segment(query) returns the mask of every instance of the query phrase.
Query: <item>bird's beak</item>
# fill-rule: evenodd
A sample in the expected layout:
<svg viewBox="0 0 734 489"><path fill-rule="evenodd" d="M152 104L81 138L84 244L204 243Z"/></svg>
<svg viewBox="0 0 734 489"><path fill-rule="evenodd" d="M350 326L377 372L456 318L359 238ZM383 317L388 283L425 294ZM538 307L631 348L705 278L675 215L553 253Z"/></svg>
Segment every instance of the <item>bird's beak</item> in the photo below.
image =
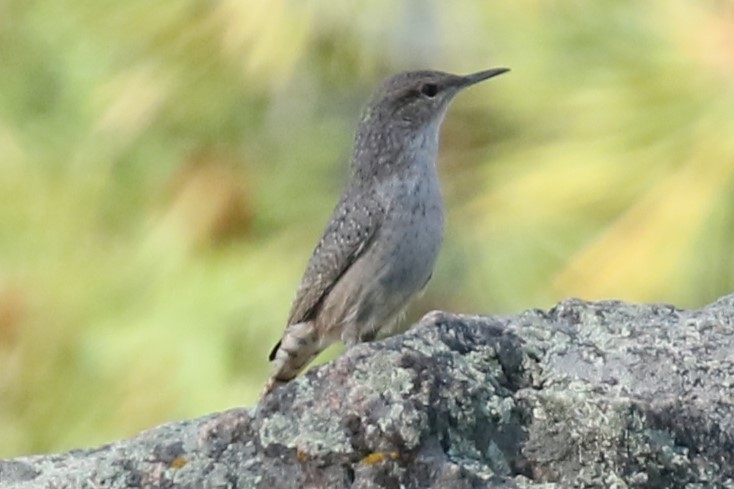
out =
<svg viewBox="0 0 734 489"><path fill-rule="evenodd" d="M458 89L462 89L488 79L502 74L510 71L510 68L496 68L471 74L459 77L457 81L456 86Z"/></svg>

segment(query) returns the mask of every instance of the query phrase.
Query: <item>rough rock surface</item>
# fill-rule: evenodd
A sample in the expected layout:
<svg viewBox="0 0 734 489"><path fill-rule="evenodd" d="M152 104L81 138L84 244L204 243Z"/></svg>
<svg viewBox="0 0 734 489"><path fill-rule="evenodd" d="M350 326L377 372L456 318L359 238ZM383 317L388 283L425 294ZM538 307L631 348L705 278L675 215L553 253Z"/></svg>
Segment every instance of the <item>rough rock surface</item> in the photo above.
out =
<svg viewBox="0 0 734 489"><path fill-rule="evenodd" d="M532 310L515 316L485 317L432 313L406 334L354 348L340 358L275 391L256 408L234 410L194 420L160 426L131 439L94 449L0 461L0 485L3 489L40 488L354 488L734 488L734 294L700 310L681 310L671 306L568 300L548 311Z"/></svg>

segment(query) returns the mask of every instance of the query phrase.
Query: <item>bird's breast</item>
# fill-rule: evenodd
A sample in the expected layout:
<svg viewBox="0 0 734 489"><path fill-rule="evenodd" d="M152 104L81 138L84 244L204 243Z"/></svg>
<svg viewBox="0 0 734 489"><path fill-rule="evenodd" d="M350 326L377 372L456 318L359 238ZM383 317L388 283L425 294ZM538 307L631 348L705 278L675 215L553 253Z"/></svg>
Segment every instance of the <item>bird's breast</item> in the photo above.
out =
<svg viewBox="0 0 734 489"><path fill-rule="evenodd" d="M431 248L439 246L443 236L444 220L443 201L435 168L431 168L421 172L408 173L396 183L397 190L394 198L388 207L388 220L393 221L396 228L401 229L406 241L415 241L414 246L421 248L425 246Z"/></svg>
<svg viewBox="0 0 734 489"><path fill-rule="evenodd" d="M442 198L435 166L432 161L430 165L413 166L410 170L394 177L382 191L385 201L385 220L378 233L377 241L373 250L376 267L374 276L386 290L392 290L398 295L412 296L425 285L433 270L443 238L444 226L444 216Z"/></svg>

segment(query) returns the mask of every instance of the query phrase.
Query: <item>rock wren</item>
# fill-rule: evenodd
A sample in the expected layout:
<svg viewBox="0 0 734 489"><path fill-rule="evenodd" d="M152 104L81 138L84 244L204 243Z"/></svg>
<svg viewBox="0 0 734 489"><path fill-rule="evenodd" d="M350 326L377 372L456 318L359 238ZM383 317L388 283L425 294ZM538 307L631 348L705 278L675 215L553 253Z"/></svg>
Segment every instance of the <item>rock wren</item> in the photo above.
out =
<svg viewBox="0 0 734 489"><path fill-rule="evenodd" d="M459 91L474 84L509 71L504 67L462 76L434 71L405 72L384 80L364 109L356 132L351 162L351 177L309 262L292 306L284 334L268 356L274 365L273 373L265 387L263 396L278 385L292 380L311 360L332 343L341 338L347 348L389 332L408 303L427 283L431 276L443 237L444 213L436 165L439 143L439 129L450 102Z"/></svg>

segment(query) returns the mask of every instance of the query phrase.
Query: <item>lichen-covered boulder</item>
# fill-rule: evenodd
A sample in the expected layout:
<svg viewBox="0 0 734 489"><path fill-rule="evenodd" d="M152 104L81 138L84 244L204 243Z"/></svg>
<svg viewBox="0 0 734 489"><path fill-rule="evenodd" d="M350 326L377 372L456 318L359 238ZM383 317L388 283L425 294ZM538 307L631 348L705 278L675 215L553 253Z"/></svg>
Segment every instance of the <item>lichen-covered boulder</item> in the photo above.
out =
<svg viewBox="0 0 734 489"><path fill-rule="evenodd" d="M94 449L0 461L0 485L3 489L50 488L366 488L734 488L734 295L699 310L682 310L666 305L633 305L620 302L564 301L549 311L533 310L514 316L467 316L435 312L425 317L406 334L355 347L334 362L315 369L272 393L255 408L234 410L188 421L160 426L131 439Z"/></svg>

